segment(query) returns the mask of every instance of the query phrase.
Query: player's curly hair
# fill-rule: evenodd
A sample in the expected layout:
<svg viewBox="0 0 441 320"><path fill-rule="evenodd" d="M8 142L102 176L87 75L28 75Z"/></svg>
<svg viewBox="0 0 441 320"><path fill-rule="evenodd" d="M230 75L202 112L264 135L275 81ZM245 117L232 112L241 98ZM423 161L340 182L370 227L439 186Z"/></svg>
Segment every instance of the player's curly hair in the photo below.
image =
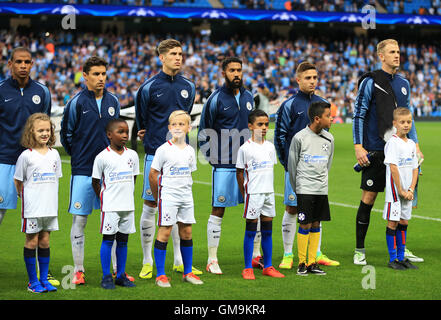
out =
<svg viewBox="0 0 441 320"><path fill-rule="evenodd" d="M44 113L33 113L27 120L24 127L22 134L21 141L21 145L26 148L35 148L37 145L34 134L34 125L36 120L46 121L50 122L51 126L51 134L47 144L48 147L52 147L56 142L55 131L55 126L48 115Z"/></svg>

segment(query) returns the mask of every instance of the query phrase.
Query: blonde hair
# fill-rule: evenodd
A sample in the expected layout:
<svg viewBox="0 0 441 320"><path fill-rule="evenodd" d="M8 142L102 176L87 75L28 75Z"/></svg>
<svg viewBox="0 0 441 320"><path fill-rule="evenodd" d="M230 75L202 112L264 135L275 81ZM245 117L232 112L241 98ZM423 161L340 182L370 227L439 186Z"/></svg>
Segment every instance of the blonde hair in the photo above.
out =
<svg viewBox="0 0 441 320"><path fill-rule="evenodd" d="M385 39L377 44L377 55L378 53L382 53L384 52L384 48L389 44L397 45L398 47L398 42L396 40L392 39Z"/></svg>
<svg viewBox="0 0 441 320"><path fill-rule="evenodd" d="M176 110L172 112L169 117L169 123L176 117L181 115L185 115L189 125L190 123L191 125L191 117L186 111L182 110Z"/></svg>
<svg viewBox="0 0 441 320"><path fill-rule="evenodd" d="M55 132L55 126L48 115L44 113L33 113L27 120L24 127L22 134L21 141L21 145L26 148L35 148L37 145L34 134L34 127L35 121L39 120L42 121L46 121L50 123L51 130L51 134L46 146L50 147L54 145L56 141Z"/></svg>
<svg viewBox="0 0 441 320"><path fill-rule="evenodd" d="M407 108L403 107L399 107L395 109L393 113L393 119L396 120L401 116L405 116L412 115L411 111Z"/></svg>

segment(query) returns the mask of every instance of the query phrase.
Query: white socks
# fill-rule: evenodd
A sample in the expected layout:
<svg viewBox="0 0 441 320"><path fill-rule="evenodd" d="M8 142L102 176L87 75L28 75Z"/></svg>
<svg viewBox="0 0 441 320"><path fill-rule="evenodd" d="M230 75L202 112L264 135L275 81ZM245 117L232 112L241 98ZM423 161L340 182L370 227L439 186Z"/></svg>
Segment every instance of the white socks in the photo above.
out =
<svg viewBox="0 0 441 320"><path fill-rule="evenodd" d="M182 255L181 257L180 242L179 229L177 224L173 225L171 235L171 236L173 243L174 260L174 264L175 266L179 266L183 264Z"/></svg>
<svg viewBox="0 0 441 320"><path fill-rule="evenodd" d="M282 221L282 235L284 250L284 254L288 254L292 253L293 245L295 236L297 231L296 229L297 215L294 215L290 214L286 211L285 210L284 215Z"/></svg>
<svg viewBox="0 0 441 320"><path fill-rule="evenodd" d="M0 226L1 224L3 219L6 212L6 209L0 209Z"/></svg>
<svg viewBox="0 0 441 320"><path fill-rule="evenodd" d="M141 245L143 253L143 265L147 263L151 264L153 267L152 249L154 238L156 225L155 224L155 216L157 208L150 207L144 203L142 214L140 220L140 231Z"/></svg>
<svg viewBox="0 0 441 320"><path fill-rule="evenodd" d="M318 247L317 251L318 253L321 252L321 248L322 236L322 224L320 221L320 235Z"/></svg>
<svg viewBox="0 0 441 320"><path fill-rule="evenodd" d="M212 215L210 215L207 225L207 236L208 256L208 260L217 260L217 251L219 244L221 234L221 230L222 218Z"/></svg>
<svg viewBox="0 0 441 320"><path fill-rule="evenodd" d="M77 215L73 214L73 219L70 237L71 237L72 252L74 265L74 272L83 271L84 273L84 265L83 267L84 259L84 249L85 237L84 230L87 223L88 215Z"/></svg>
<svg viewBox="0 0 441 320"><path fill-rule="evenodd" d="M260 216L257 223L257 229L256 234L254 239L253 254L253 259L257 257L261 256L260 250L261 244L261 230L260 226L261 226Z"/></svg>

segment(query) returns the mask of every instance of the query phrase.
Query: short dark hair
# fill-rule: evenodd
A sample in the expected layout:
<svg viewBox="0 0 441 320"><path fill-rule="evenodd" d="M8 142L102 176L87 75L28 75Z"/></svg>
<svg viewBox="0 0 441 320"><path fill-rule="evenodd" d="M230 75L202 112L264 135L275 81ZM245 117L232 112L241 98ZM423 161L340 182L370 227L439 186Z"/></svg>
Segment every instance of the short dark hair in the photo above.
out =
<svg viewBox="0 0 441 320"><path fill-rule="evenodd" d="M321 117L326 109L331 107L330 103L323 101L316 101L318 102L313 102L308 109L308 116L310 120L311 123L313 123L316 116Z"/></svg>
<svg viewBox="0 0 441 320"><path fill-rule="evenodd" d="M119 123L125 123L127 124L126 120L125 120L122 118L114 118L116 119L111 119L107 124L105 129L106 131L106 133L111 132L114 130L115 126Z"/></svg>
<svg viewBox="0 0 441 320"><path fill-rule="evenodd" d="M176 47L182 48L182 44L177 40L173 39L168 39L161 41L158 45L157 49L157 53L158 55L165 54L172 49Z"/></svg>
<svg viewBox="0 0 441 320"><path fill-rule="evenodd" d="M251 111L248 116L248 122L249 124L253 124L256 120L257 117L265 117L269 118L268 114L264 111L260 109L255 109Z"/></svg>
<svg viewBox="0 0 441 320"><path fill-rule="evenodd" d="M89 73L90 69L94 66L105 66L107 69L108 63L105 59L104 59L98 56L91 56L93 57L88 58L84 64L83 67L83 72L87 74Z"/></svg>
<svg viewBox="0 0 441 320"><path fill-rule="evenodd" d="M222 63L222 70L225 71L227 67L230 63L240 63L242 66L242 60L240 58L236 57L228 57L224 59Z"/></svg>
<svg viewBox="0 0 441 320"><path fill-rule="evenodd" d="M21 47L17 47L12 50L9 60L12 61L13 61L15 53L18 52L24 52L22 51L29 53L31 56L32 58L32 53L28 48L20 46Z"/></svg>
<svg viewBox="0 0 441 320"><path fill-rule="evenodd" d="M313 64L307 61L302 61L298 66L296 70L296 75L299 75L304 72L308 70L317 70L316 66Z"/></svg>

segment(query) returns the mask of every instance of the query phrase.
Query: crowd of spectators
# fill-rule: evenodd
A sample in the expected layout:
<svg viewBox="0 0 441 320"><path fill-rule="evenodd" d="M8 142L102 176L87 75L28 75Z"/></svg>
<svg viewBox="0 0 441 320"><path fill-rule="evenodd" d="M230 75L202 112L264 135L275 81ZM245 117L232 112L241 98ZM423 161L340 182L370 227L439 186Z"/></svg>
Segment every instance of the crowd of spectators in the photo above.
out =
<svg viewBox="0 0 441 320"><path fill-rule="evenodd" d="M304 60L309 60L317 65L319 72L318 92L330 100L337 108L339 117L350 117L356 95L358 78L363 73L378 67L375 49L377 39L349 38L345 40L315 39L304 37L292 41L286 40L263 40L259 42L236 38L215 42L210 41L209 37L190 35L172 35L184 44L185 59L182 74L197 83L197 92L196 103L203 103L212 91L223 83L219 61L226 56L236 55L243 59L244 85L253 92L257 92L258 86L263 85L269 89L274 112L283 99L297 89L294 72L297 65ZM13 47L26 45L33 52L34 62L31 77L45 84L50 88L54 105L63 106L82 87L82 65L86 58L92 55L102 56L109 61L108 76L108 89L117 94L123 107L133 105L133 98L138 87L148 78L159 71L161 64L155 50L157 44L163 37L142 34L116 35L112 33L74 35L68 32L41 35L33 34L23 36L3 29L0 33L0 80L8 76L7 60ZM441 111L441 48L429 45L410 44L401 44L402 60L402 67L400 71L411 83L411 102L417 116L428 116L435 110Z"/></svg>

